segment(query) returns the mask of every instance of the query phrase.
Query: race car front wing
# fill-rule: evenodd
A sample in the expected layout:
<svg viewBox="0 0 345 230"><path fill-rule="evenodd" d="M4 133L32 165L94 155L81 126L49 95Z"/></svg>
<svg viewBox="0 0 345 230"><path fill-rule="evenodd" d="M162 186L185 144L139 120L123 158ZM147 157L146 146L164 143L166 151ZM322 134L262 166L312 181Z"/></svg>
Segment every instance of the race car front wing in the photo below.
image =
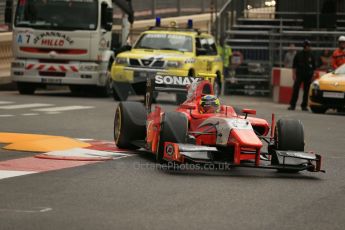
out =
<svg viewBox="0 0 345 230"><path fill-rule="evenodd" d="M167 161L179 163L184 163L188 160L199 163L205 163L226 164L231 167L250 167L255 168L274 169L290 171L301 171L306 170L312 172L326 172L321 169L321 156L313 153L293 151L271 150L269 155L268 153L262 154L263 158L266 158L268 154L267 161L261 161L259 165L257 165L253 162L243 161L239 164L235 164L231 162L227 162L213 161L212 155L217 153L218 149L215 147L204 146L192 144L182 144L178 143L166 142L164 150L164 159Z"/></svg>

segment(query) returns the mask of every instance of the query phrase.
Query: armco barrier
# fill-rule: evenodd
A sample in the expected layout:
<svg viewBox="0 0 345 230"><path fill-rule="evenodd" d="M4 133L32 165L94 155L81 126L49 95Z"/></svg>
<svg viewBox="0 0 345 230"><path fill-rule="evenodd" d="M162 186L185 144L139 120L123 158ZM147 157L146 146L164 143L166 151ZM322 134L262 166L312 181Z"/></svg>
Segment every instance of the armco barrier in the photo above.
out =
<svg viewBox="0 0 345 230"><path fill-rule="evenodd" d="M293 76L293 70L290 68L273 68L272 71L271 78L271 82L273 87L272 91L273 97L273 101L279 103L285 104L289 104L291 97L292 94L294 81ZM318 78L327 72L316 70L314 73L314 78ZM303 85L301 85L301 88L299 94L299 99L298 103L299 103L302 97L303 93Z"/></svg>
<svg viewBox="0 0 345 230"><path fill-rule="evenodd" d="M10 32L3 32L5 33L0 33L0 84L6 84L11 82L10 77L10 68L11 62L13 58L12 51L12 33Z"/></svg>

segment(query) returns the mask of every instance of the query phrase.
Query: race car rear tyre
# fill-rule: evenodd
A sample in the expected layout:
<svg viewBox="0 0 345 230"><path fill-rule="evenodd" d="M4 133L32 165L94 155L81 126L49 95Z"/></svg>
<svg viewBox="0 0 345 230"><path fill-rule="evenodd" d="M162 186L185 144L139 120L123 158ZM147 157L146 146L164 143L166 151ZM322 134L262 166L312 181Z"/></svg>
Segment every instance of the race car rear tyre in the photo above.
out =
<svg viewBox="0 0 345 230"><path fill-rule="evenodd" d="M137 149L140 147L134 146L132 142L136 140L145 140L146 132L146 111L143 103L127 101L129 102L120 102L115 112L114 125L114 137L115 143L119 148L128 149Z"/></svg>
<svg viewBox="0 0 345 230"><path fill-rule="evenodd" d="M20 94L25 95L30 95L34 94L34 93L36 89L36 85L32 83L17 82L17 88Z"/></svg>
<svg viewBox="0 0 345 230"><path fill-rule="evenodd" d="M310 108L313 113L322 114L326 112L327 110L327 108L326 107L316 106L310 106Z"/></svg>
<svg viewBox="0 0 345 230"><path fill-rule="evenodd" d="M131 85L127 83L115 82L114 81L112 85L113 91L113 96L114 100L119 101L126 101L129 95L130 89L131 89Z"/></svg>
<svg viewBox="0 0 345 230"><path fill-rule="evenodd" d="M156 155L156 160L159 164L163 162L164 148L164 143L167 142L182 143L186 143L187 134L188 130L188 120L185 114L177 112L168 112L164 114L164 115L160 133L159 145L158 146L158 151Z"/></svg>
<svg viewBox="0 0 345 230"><path fill-rule="evenodd" d="M281 119L277 121L275 129L275 149L277 150L281 150L300 151L304 152L304 145L305 147L304 138L304 131L303 126L300 120L282 119ZM296 173L300 170L279 169L278 171L281 172ZM276 162L275 161L274 156L272 156L272 163Z"/></svg>

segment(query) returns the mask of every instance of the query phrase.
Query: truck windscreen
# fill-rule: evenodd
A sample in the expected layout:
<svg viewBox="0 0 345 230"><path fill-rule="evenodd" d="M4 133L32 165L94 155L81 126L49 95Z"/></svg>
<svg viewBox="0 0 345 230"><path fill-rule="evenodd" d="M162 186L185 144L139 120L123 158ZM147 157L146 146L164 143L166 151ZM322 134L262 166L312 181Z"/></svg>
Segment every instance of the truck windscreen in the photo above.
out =
<svg viewBox="0 0 345 230"><path fill-rule="evenodd" d="M15 18L15 27L24 27L40 29L59 30L96 30L98 22L98 0L19 0L17 7Z"/></svg>
<svg viewBox="0 0 345 230"><path fill-rule="evenodd" d="M142 35L135 47L135 48L140 49L152 49L169 50L173 50L185 52L192 52L193 48L192 37L183 35L175 34L153 33L148 33L143 35Z"/></svg>

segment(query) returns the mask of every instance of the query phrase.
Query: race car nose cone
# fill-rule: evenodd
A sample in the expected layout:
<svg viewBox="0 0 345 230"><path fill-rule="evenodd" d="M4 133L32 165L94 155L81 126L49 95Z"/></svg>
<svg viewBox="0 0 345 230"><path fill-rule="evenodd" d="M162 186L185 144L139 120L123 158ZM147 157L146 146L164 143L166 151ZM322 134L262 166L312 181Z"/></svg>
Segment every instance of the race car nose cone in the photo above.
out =
<svg viewBox="0 0 345 230"><path fill-rule="evenodd" d="M231 136L237 140L239 144L247 147L260 148L264 145L262 143L260 140L254 132L253 130L234 129L231 132Z"/></svg>

